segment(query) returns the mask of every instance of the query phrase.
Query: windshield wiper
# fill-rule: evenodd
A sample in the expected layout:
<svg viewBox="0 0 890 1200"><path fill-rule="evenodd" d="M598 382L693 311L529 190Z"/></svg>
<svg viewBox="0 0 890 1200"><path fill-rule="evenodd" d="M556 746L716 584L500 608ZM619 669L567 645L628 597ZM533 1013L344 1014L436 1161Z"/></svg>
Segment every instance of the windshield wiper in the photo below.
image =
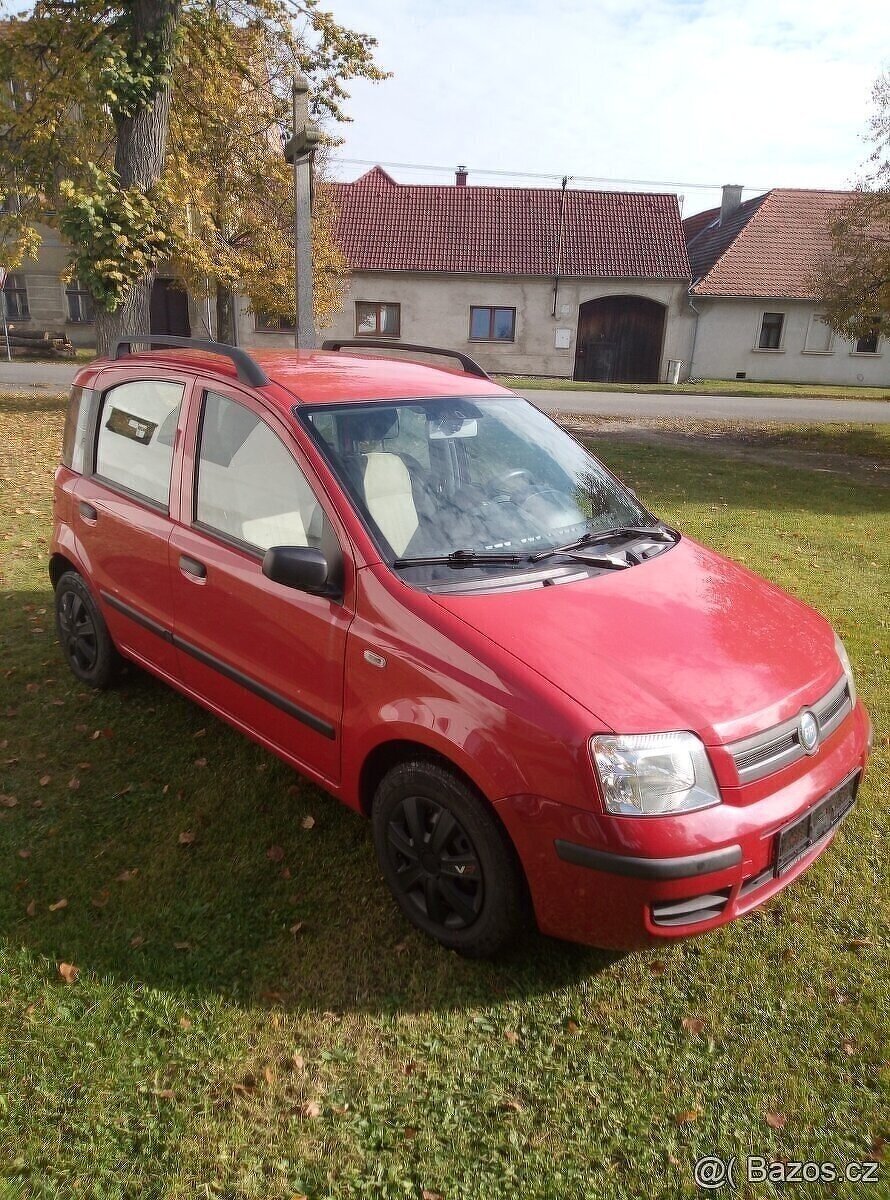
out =
<svg viewBox="0 0 890 1200"><path fill-rule="evenodd" d="M411 566L443 565L452 568L457 568L504 564L516 564L529 561L529 556L502 552L488 552L469 549L459 549L445 555L438 555L403 557L395 559L392 564L395 569Z"/></svg>
<svg viewBox="0 0 890 1200"><path fill-rule="evenodd" d="M577 550L603 542L619 538L648 537L654 540L667 542L675 540L675 535L661 527L622 526L598 532L590 531L570 543L535 552L529 556L529 561L536 562L557 554Z"/></svg>

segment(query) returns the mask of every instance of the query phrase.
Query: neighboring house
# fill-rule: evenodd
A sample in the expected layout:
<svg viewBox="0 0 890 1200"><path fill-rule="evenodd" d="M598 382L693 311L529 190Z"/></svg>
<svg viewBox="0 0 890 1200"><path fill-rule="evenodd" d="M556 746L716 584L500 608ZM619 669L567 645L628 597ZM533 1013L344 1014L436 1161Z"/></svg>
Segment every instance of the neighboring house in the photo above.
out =
<svg viewBox="0 0 890 1200"><path fill-rule="evenodd" d="M467 173L459 168L455 185L401 185L377 166L354 182L334 184L339 206L339 239L350 269L349 293L341 314L321 336L380 340L381 347L401 341L461 349L494 371L607 381L657 381L667 378L669 360L688 365L694 319L688 304L689 270L676 195L527 188L467 186ZM258 322L249 341L270 346L279 335L261 332Z"/></svg>
<svg viewBox="0 0 890 1200"><path fill-rule="evenodd" d="M39 223L41 242L35 259L27 259L16 271L9 274L0 297L4 305L8 322L17 328L35 330L57 330L65 333L76 346L95 346L95 338L93 302L89 292L75 280L66 284L61 281L68 263L69 253L67 245L54 228ZM151 300L151 332L210 337L206 302L200 302L177 287L171 275L162 274L154 283Z"/></svg>
<svg viewBox="0 0 890 1200"><path fill-rule="evenodd" d="M823 321L814 280L820 260L830 246L828 225L831 213L849 197L849 192L790 189L776 189L741 203L741 186L724 187L722 207L694 215L683 222L693 279L691 299L699 314L690 373L693 378L740 379L826 384L890 385L890 343L876 336L852 340L836 335Z"/></svg>

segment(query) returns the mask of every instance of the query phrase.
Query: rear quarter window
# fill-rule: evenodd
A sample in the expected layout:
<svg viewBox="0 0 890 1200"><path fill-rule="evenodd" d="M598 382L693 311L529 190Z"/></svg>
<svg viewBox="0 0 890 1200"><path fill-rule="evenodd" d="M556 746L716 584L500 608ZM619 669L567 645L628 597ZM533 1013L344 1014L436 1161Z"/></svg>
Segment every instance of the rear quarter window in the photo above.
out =
<svg viewBox="0 0 890 1200"><path fill-rule="evenodd" d="M88 460L87 443L91 418L96 397L94 392L89 389L75 386L71 391L64 430L61 455L61 464L78 473L84 473L84 464Z"/></svg>

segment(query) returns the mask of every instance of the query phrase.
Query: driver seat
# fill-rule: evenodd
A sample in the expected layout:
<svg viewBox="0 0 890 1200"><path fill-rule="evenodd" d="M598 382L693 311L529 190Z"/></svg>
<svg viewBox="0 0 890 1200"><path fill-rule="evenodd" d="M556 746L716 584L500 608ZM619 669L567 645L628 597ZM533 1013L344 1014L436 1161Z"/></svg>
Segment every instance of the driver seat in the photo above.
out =
<svg viewBox="0 0 890 1200"><path fill-rule="evenodd" d="M374 451L365 454L363 488L367 507L373 519L396 553L402 555L419 527L419 520L415 503L411 476L408 467L399 455L382 451Z"/></svg>

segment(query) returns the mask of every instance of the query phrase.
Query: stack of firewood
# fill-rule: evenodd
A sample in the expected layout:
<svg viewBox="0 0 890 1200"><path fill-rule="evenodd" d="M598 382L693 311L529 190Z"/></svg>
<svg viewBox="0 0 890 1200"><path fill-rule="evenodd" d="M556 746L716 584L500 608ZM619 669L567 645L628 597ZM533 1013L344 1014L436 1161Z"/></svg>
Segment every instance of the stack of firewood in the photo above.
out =
<svg viewBox="0 0 890 1200"><path fill-rule="evenodd" d="M59 358L73 358L75 354L74 346L64 332L57 330L37 330L10 324L8 328L8 334L10 353L15 357ZM0 328L0 353L5 353L6 348L1 325Z"/></svg>

